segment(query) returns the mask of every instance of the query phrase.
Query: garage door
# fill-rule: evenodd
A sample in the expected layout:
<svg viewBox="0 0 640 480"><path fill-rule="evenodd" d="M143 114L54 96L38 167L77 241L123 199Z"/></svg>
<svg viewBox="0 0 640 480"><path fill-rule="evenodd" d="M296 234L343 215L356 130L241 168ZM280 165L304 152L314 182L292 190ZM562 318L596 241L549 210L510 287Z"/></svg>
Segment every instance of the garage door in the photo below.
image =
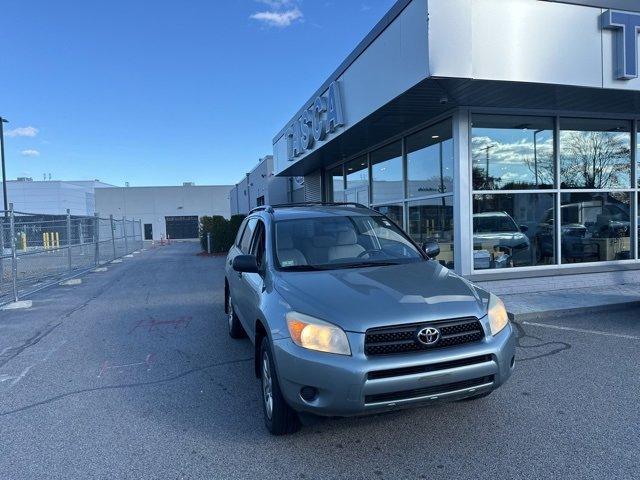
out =
<svg viewBox="0 0 640 480"><path fill-rule="evenodd" d="M166 230L168 238L173 239L193 239L198 238L199 227L198 216L172 216L168 217L165 217L166 223Z"/></svg>

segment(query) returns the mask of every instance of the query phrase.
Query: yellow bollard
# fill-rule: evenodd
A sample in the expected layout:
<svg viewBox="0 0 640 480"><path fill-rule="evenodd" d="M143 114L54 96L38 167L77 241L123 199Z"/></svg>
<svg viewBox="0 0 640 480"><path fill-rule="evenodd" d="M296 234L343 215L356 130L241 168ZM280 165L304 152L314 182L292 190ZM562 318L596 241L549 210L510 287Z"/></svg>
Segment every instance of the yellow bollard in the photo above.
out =
<svg viewBox="0 0 640 480"><path fill-rule="evenodd" d="M21 233L21 249L23 250L27 250L27 237L25 232Z"/></svg>
<svg viewBox="0 0 640 480"><path fill-rule="evenodd" d="M43 235L43 245L45 250L49 248L49 234L48 232L44 232Z"/></svg>
<svg viewBox="0 0 640 480"><path fill-rule="evenodd" d="M59 247L60 246L59 237L59 232L55 232L55 247Z"/></svg>

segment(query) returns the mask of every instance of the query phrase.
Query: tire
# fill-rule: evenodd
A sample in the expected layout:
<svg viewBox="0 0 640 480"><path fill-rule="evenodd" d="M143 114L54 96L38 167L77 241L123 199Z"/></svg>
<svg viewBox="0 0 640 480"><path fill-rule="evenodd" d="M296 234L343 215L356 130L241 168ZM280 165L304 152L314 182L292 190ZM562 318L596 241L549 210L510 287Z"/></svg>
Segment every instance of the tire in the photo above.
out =
<svg viewBox="0 0 640 480"><path fill-rule="evenodd" d="M283 435L293 433L299 430L301 424L297 414L286 402L281 392L273 359L269 339L265 337L261 341L260 354L261 405L262 404L265 425L268 431L273 435Z"/></svg>
<svg viewBox="0 0 640 480"><path fill-rule="evenodd" d="M229 292L227 295L227 308L228 328L228 332L231 338L238 339L245 338L247 335L235 312L235 310L233 306L231 294Z"/></svg>
<svg viewBox="0 0 640 480"><path fill-rule="evenodd" d="M490 391L486 392L469 397L459 400L462 402L472 401L484 398L491 394L494 391Z"/></svg>

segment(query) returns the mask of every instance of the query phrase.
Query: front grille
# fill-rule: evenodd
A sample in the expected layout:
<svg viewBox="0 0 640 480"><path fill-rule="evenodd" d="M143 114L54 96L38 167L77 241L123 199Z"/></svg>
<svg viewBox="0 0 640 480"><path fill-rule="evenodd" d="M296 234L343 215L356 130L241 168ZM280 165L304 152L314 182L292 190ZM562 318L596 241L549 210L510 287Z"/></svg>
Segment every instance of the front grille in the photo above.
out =
<svg viewBox="0 0 640 480"><path fill-rule="evenodd" d="M403 325L388 327L380 327L367 330L365 337L365 353L371 356L404 353L447 347L481 341L484 337L484 331L480 322L475 318L465 318L459 319L435 322ZM440 332L440 339L433 345L425 345L418 340L417 335L423 327L436 327Z"/></svg>
<svg viewBox="0 0 640 480"><path fill-rule="evenodd" d="M494 382L494 376L490 375L474 379L451 383L415 389L384 393L365 396L365 404L371 404L398 401L399 400L407 400L429 396L435 396L444 394L459 390L471 388Z"/></svg>
<svg viewBox="0 0 640 480"><path fill-rule="evenodd" d="M493 357L490 355L482 355L478 356L431 364L382 370L368 372L367 377L370 380L388 378L425 373L479 364L491 361Z"/></svg>

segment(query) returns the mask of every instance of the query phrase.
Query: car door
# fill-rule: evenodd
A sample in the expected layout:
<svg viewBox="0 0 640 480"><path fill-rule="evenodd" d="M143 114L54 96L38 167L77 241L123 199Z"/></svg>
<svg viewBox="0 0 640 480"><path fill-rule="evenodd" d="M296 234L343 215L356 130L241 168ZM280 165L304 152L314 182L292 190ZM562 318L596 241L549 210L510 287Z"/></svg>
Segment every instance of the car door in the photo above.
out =
<svg viewBox="0 0 640 480"><path fill-rule="evenodd" d="M245 297L244 290L244 283L241 281L243 274L232 269L233 259L238 255L249 254L254 231L257 223L257 218L253 217L248 217L244 222L240 229L240 233L238 239L232 247L228 256L227 273L227 279L229 283L230 291L232 297L235 310L241 321L244 325L243 318L245 318L243 297Z"/></svg>
<svg viewBox="0 0 640 480"><path fill-rule="evenodd" d="M266 266L265 244L266 240L265 226L263 220L258 220L254 227L253 236L250 246L249 254L256 256L257 262L261 273L243 273L240 279L241 285L244 321L243 325L248 334L253 338L255 334L255 322L260 316L259 311L264 282L263 273Z"/></svg>

